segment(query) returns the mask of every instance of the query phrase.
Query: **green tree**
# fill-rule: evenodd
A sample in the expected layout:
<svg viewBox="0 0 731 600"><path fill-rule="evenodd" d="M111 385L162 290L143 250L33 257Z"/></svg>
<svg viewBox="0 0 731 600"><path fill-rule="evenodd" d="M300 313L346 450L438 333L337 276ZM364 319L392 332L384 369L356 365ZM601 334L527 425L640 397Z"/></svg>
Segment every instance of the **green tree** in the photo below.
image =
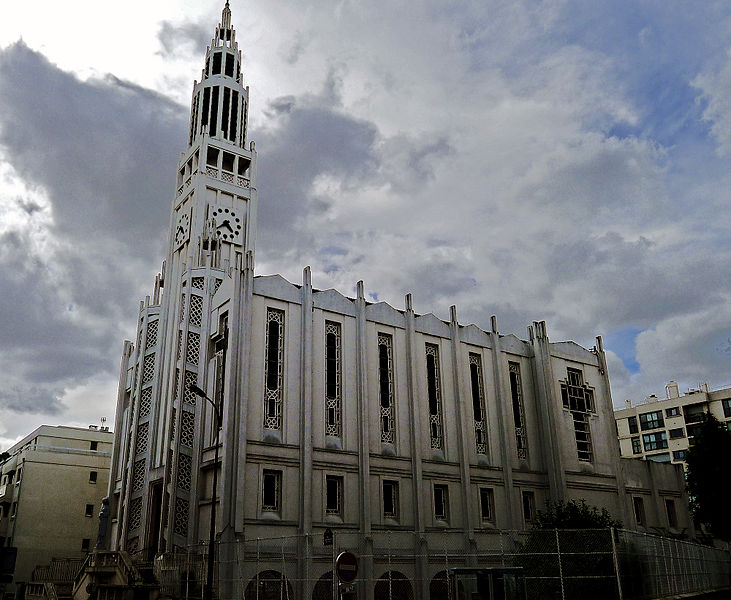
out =
<svg viewBox="0 0 731 600"><path fill-rule="evenodd" d="M539 511L533 525L533 529L592 529L621 528L623 523L614 519L607 509L588 505L584 499L577 501L572 499L568 501L548 502L545 511Z"/></svg>
<svg viewBox="0 0 731 600"><path fill-rule="evenodd" d="M539 511L530 530L521 542L516 559L517 564L523 567L530 598L541 600L554 600L563 596L568 600L613 600L617 597L615 572L613 560L612 529L621 527L621 523L613 518L607 509L588 505L584 499L548 503L545 510Z"/></svg>
<svg viewBox="0 0 731 600"><path fill-rule="evenodd" d="M731 472L728 461L731 456L731 432L710 413L706 414L698 432L694 437L694 443L687 455L687 484L691 509L696 521L708 525L713 536L726 541L731 541L731 519L729 515L728 506L731 495Z"/></svg>

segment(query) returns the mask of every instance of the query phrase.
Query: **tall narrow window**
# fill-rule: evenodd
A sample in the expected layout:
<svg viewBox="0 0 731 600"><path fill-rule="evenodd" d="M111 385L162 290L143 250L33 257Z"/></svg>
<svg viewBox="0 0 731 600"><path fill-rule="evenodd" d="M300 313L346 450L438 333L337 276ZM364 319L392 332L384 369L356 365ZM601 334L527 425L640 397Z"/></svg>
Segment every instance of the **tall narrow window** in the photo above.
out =
<svg viewBox="0 0 731 600"><path fill-rule="evenodd" d="M228 136L229 123L230 109L231 90L227 87L224 86L223 89L222 110L221 119L221 130L224 137ZM229 169L232 171L234 169Z"/></svg>
<svg viewBox="0 0 731 600"><path fill-rule="evenodd" d="M509 362L509 373L513 413L516 439L517 454L520 459L528 459L528 450L522 387L520 364L513 362Z"/></svg>
<svg viewBox="0 0 731 600"><path fill-rule="evenodd" d="M381 441L385 443L394 443L394 426L393 361L392 355L393 351L392 336L385 334L378 334L379 368L379 389L380 411L381 433Z"/></svg>
<svg viewBox="0 0 731 600"><path fill-rule="evenodd" d="M665 499L665 504L668 521L669 528L677 528L677 516L675 507L675 503L673 499Z"/></svg>
<svg viewBox="0 0 731 600"><path fill-rule="evenodd" d="M217 131L218 105L219 99L219 86L213 86L212 91L211 106L209 118L210 118L209 125L209 133L211 136L215 136Z"/></svg>
<svg viewBox="0 0 731 600"><path fill-rule="evenodd" d="M398 519L398 509L399 505L398 496L398 481L384 480L383 483L383 518Z"/></svg>
<svg viewBox="0 0 731 600"><path fill-rule="evenodd" d="M590 413L594 411L594 390L584 383L582 370L567 368L567 379L561 382L561 389L563 406L569 410L573 420L578 459L582 461L591 462L593 458L593 454L589 418Z"/></svg>
<svg viewBox="0 0 731 600"><path fill-rule="evenodd" d="M209 122L210 104L210 87L205 87L203 91L203 100L201 122L201 131L207 126Z"/></svg>
<svg viewBox="0 0 731 600"><path fill-rule="evenodd" d="M430 443L432 449L443 449L443 431L440 383L439 351L437 346L433 344L426 344L427 385L429 406L429 413Z"/></svg>
<svg viewBox="0 0 731 600"><path fill-rule="evenodd" d="M342 433L342 386L341 333L341 324L333 322L325 321L325 384L326 436L340 437Z"/></svg>
<svg viewBox="0 0 731 600"><path fill-rule="evenodd" d="M434 486L434 516L436 520L448 521L449 517L449 508L448 485L436 484Z"/></svg>
<svg viewBox="0 0 731 600"><path fill-rule="evenodd" d="M343 481L342 476L326 475L326 501L325 512L329 515L342 515Z"/></svg>
<svg viewBox="0 0 731 600"><path fill-rule="evenodd" d="M277 430L281 429L283 374L283 348L284 326L284 311L268 308L267 312L265 362L265 391L264 424L265 429Z"/></svg>
<svg viewBox="0 0 731 600"><path fill-rule="evenodd" d="M645 526L646 522L645 518L644 503L643 499L639 497L633 497L633 506L635 519L637 526Z"/></svg>
<svg viewBox="0 0 731 600"><path fill-rule="evenodd" d="M494 493L492 488L479 488L480 498L480 514L482 522L495 522L494 505Z"/></svg>
<svg viewBox="0 0 731 600"><path fill-rule="evenodd" d="M213 58L212 74L217 75L221 73L222 56L222 52L215 52Z"/></svg>
<svg viewBox="0 0 731 600"><path fill-rule="evenodd" d="M475 434L476 452L483 455L487 454L487 428L485 411L483 375L481 358L478 354L470 353L469 359L472 401Z"/></svg>
<svg viewBox="0 0 731 600"><path fill-rule="evenodd" d="M263 470L262 503L262 510L270 512L279 512L281 507L281 483L282 475L281 471L269 470Z"/></svg>
<svg viewBox="0 0 731 600"><path fill-rule="evenodd" d="M522 504L524 521L526 525L531 524L535 517L535 499L534 492L530 491L522 491Z"/></svg>
<svg viewBox="0 0 731 600"><path fill-rule="evenodd" d="M228 334L228 314L224 313L220 318L219 322L218 335L214 338L215 362L215 387L214 394L218 407L219 414L222 414L225 396L226 362ZM216 422L215 416L211 421L212 426L212 438L215 437L217 427L222 424Z"/></svg>

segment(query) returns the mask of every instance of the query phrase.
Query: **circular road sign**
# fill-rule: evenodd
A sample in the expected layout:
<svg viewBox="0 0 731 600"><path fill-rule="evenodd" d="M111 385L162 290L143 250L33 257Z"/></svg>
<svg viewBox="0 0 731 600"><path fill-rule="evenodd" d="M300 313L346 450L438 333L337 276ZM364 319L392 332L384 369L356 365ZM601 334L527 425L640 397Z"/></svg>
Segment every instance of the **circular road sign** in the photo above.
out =
<svg viewBox="0 0 731 600"><path fill-rule="evenodd" d="M343 583L352 583L356 578L358 571L358 564L356 556L353 553L346 551L339 554L336 560L335 565L336 573L339 579Z"/></svg>

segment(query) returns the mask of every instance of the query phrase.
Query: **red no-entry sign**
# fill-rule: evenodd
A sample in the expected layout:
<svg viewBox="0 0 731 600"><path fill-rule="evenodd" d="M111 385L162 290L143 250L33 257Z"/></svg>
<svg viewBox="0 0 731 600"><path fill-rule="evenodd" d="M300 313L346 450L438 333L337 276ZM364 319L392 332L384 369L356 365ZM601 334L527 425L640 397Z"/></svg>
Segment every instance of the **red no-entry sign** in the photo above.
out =
<svg viewBox="0 0 731 600"><path fill-rule="evenodd" d="M358 572L358 565L356 556L353 553L346 551L340 553L336 559L335 566L336 573L339 579L343 583L350 583L354 581Z"/></svg>

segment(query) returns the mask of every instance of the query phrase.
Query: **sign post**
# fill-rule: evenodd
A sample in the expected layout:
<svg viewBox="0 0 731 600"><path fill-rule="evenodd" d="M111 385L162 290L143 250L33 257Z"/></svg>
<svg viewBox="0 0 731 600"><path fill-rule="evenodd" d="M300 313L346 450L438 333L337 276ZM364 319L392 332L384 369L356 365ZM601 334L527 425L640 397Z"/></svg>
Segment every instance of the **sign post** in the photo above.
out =
<svg viewBox="0 0 731 600"><path fill-rule="evenodd" d="M356 596L352 584L356 579L358 572L358 563L357 558L353 553L346 551L340 553L336 559L335 566L336 574L340 582L339 587L339 595L342 600L355 600Z"/></svg>

